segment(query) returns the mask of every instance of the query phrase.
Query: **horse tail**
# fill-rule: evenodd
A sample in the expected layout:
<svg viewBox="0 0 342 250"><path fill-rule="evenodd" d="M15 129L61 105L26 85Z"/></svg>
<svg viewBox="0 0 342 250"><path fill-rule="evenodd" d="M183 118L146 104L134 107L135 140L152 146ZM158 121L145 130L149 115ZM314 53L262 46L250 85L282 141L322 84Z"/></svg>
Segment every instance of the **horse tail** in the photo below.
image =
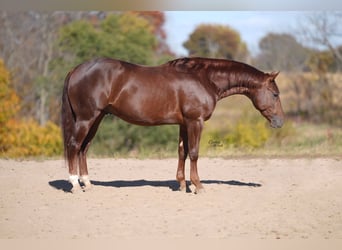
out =
<svg viewBox="0 0 342 250"><path fill-rule="evenodd" d="M64 85L62 97L62 108L61 113L62 131L64 146L64 158L68 160L68 153L67 148L74 131L76 120L76 116L70 102L68 93L69 81L73 71L70 71L67 75L64 82Z"/></svg>

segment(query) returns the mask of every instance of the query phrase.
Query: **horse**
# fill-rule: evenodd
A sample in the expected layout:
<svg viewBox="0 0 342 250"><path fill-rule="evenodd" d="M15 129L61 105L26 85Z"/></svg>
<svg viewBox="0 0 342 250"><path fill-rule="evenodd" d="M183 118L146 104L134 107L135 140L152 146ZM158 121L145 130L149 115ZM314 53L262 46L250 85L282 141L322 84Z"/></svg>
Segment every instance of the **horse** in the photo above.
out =
<svg viewBox="0 0 342 250"><path fill-rule="evenodd" d="M182 191L186 190L185 169L185 162L188 156L190 160L190 179L195 188L195 194L205 190L198 175L197 164L199 153L199 144L204 122L210 118L218 101L226 97L237 94L245 95L251 100L254 106L269 122L271 127L280 128L284 122L284 115L279 95L279 90L275 81L279 72L265 73L245 63L223 59L193 57L175 59L158 66L144 66L110 58L99 58L87 61L73 68L67 75L65 79L62 97L62 128L64 144L64 152L69 168L69 181L72 185L71 192L92 188L88 173L86 155L91 142L103 117L107 114L112 114L129 123L144 126L149 126L169 124L179 125L178 162L176 178Z"/></svg>

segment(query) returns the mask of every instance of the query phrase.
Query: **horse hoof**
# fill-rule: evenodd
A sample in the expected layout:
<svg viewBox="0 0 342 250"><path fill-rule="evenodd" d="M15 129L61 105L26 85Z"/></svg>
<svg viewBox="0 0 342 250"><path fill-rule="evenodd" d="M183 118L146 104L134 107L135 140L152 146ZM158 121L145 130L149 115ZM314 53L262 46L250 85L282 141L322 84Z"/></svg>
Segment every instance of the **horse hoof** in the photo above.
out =
<svg viewBox="0 0 342 250"><path fill-rule="evenodd" d="M73 186L71 190L69 191L73 194L79 193L83 190L82 189L78 184L77 186Z"/></svg>
<svg viewBox="0 0 342 250"><path fill-rule="evenodd" d="M202 187L200 188L196 188L194 193L197 194L204 194L206 192L204 188Z"/></svg>
<svg viewBox="0 0 342 250"><path fill-rule="evenodd" d="M91 190L92 189L92 185L90 183L88 184L83 186L82 189L84 192L87 191Z"/></svg>
<svg viewBox="0 0 342 250"><path fill-rule="evenodd" d="M180 192L182 192L186 193L187 189L186 186L180 186L179 189Z"/></svg>

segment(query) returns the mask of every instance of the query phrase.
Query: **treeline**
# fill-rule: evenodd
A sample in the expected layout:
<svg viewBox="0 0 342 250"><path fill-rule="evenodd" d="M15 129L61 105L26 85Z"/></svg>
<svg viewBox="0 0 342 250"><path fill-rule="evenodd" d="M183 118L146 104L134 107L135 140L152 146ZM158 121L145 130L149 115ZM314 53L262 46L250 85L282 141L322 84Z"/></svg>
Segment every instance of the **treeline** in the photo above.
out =
<svg viewBox="0 0 342 250"><path fill-rule="evenodd" d="M1 122L0 153L3 156L50 155L62 154L61 136L59 131L61 95L65 75L74 66L88 59L103 56L116 58L140 64L155 65L177 57L170 49L166 42L167 35L164 29L165 15L161 12L39 12L35 11L13 12L0 11L0 58L4 59L0 75L2 92L0 98L1 107L0 116ZM257 56L252 56L246 44L241 38L239 32L228 25L202 24L195 29L184 44L190 56L199 56L231 59L247 62L265 71L280 70L286 77L286 85L281 86L289 105L285 105L287 114L296 118L337 125L341 124L341 104L336 88L341 89L337 75L342 71L342 46L335 46L332 42L333 37L339 34L339 26L334 24L341 20L341 13L328 14L314 13L307 17L297 31L292 34L269 33L258 42L260 51ZM101 125L91 150L94 154L109 155L118 152L126 154L130 152L142 152L148 148L155 152L170 149L174 150L177 144L177 128L173 126L165 126L150 128L144 128L130 125L113 117L107 117ZM232 130L233 135L226 140L247 145L250 140L242 139ZM254 118L236 122L236 131L244 130L242 124L253 123ZM259 143L253 139L250 143L252 147L263 145L268 136L261 136Z"/></svg>

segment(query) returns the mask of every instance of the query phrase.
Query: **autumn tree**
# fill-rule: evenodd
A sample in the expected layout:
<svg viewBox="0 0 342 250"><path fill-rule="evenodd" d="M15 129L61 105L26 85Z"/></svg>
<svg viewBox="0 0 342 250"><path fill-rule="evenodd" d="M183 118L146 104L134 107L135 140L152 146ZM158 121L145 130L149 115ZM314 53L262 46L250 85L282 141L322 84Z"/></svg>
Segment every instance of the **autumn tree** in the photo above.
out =
<svg viewBox="0 0 342 250"><path fill-rule="evenodd" d="M14 118L16 114L19 110L19 99L15 91L10 85L10 76L9 72L4 65L3 61L0 58L0 152L5 151L9 146L6 139L11 127L10 120Z"/></svg>
<svg viewBox="0 0 342 250"><path fill-rule="evenodd" d="M152 32L157 40L157 44L155 48L155 53L156 61L164 62L166 60L170 59L174 57L174 54L170 49L167 43L167 35L165 30L164 29L164 25L166 20L165 18L165 14L164 12L156 11L136 11L132 12L134 13L148 21L152 28Z"/></svg>
<svg viewBox="0 0 342 250"><path fill-rule="evenodd" d="M255 61L258 66L266 70L294 71L300 71L304 70L307 65L306 64L311 52L311 50L303 46L298 42L294 36L285 33L281 34L273 33L269 33L260 40L259 43L260 52Z"/></svg>
<svg viewBox="0 0 342 250"><path fill-rule="evenodd" d="M342 12L331 12L321 11L319 12L311 12L305 15L299 20L300 22L297 33L299 37L304 41L302 42L309 44L314 47L324 49L330 51L334 59L338 69L342 71L342 53L339 47L340 46L333 42L337 39L342 37L342 29L341 25L342 19Z"/></svg>
<svg viewBox="0 0 342 250"><path fill-rule="evenodd" d="M45 126L40 126L36 121L23 119L17 115L20 109L19 98L11 85L10 76L9 72L4 65L3 61L0 59L0 157L20 157L41 155L50 156L60 155L62 151L62 140L61 140L59 127L51 122L47 122Z"/></svg>
<svg viewBox="0 0 342 250"><path fill-rule="evenodd" d="M52 111L57 108L52 104L56 98L55 97L59 90L59 85L54 83L54 79L51 78L50 64L52 60L56 55L56 50L54 46L54 41L56 41L59 27L73 20L82 17L76 12L57 12L25 11L8 12L10 11L0 11L0 57L4 58L4 63L11 72L12 76L12 83L15 90L20 97L21 101L21 115L25 117L32 117L42 125L46 123L48 119L57 119Z"/></svg>
<svg viewBox="0 0 342 250"><path fill-rule="evenodd" d="M225 25L209 24L202 24L197 27L190 35L187 41L183 45L188 51L190 56L197 56L219 58L229 59L244 60L248 53L246 44L242 41L240 36L238 32L230 27Z"/></svg>

